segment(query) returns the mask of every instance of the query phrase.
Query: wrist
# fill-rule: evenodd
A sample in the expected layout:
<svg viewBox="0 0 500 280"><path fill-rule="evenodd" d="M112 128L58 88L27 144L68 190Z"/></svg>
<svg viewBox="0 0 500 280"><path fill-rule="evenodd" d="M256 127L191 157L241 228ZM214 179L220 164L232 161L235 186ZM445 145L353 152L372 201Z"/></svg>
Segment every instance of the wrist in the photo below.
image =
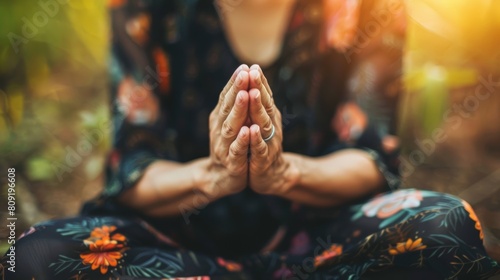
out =
<svg viewBox="0 0 500 280"><path fill-rule="evenodd" d="M212 158L208 157L196 161L195 164L198 166L196 174L194 177L194 186L197 191L214 200L229 195L239 192L241 189L238 185L239 181L244 181L239 177L235 177L227 174L224 167L219 163L215 162Z"/></svg>
<svg viewBox="0 0 500 280"><path fill-rule="evenodd" d="M283 153L283 159L285 163L285 168L283 174L284 180L282 189L281 191L283 195L291 191L301 185L302 173L303 168L302 167L304 159L302 156L296 154L290 153Z"/></svg>
<svg viewBox="0 0 500 280"><path fill-rule="evenodd" d="M211 196L212 192L211 175L210 171L212 163L210 158L202 158L191 162L195 166L193 174L193 189L204 194L204 195Z"/></svg>
<svg viewBox="0 0 500 280"><path fill-rule="evenodd" d="M282 197L286 197L287 193L288 193L300 185L300 176L301 178L300 165L302 160L301 156L290 153L283 153L277 160L273 169L272 167L272 174L265 175L265 181L268 183L260 184L261 188L253 188L256 192L261 194L268 195L273 195Z"/></svg>

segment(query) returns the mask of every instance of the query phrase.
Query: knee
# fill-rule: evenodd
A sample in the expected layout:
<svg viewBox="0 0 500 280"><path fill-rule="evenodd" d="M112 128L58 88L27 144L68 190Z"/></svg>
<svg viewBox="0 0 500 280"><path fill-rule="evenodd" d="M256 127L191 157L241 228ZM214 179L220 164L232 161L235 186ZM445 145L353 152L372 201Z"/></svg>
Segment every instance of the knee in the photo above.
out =
<svg viewBox="0 0 500 280"><path fill-rule="evenodd" d="M72 244L72 243L59 236L54 235L52 230L48 229L43 229L37 230L31 229L32 232L29 231L12 245L14 249L13 251L15 256L15 268L12 270L6 271L7 274L11 273L12 279L53 279L51 271L51 264L57 261L60 255L64 255L71 256L72 252L74 254L76 248ZM3 258L10 260L12 256L7 256L8 252ZM7 268L11 266L8 263Z"/></svg>
<svg viewBox="0 0 500 280"><path fill-rule="evenodd" d="M8 267L14 266L14 268L8 271L17 279L47 279L45 270L47 270L49 265L47 262L48 258L44 253L47 252L47 253L51 252L51 244L36 234L30 234L16 241L16 243L12 245L12 252L15 256L15 262L8 265ZM11 260L12 256L8 259Z"/></svg>
<svg viewBox="0 0 500 280"><path fill-rule="evenodd" d="M483 233L480 222L471 205L462 199L458 197L449 194L445 194L428 191L423 191L424 204L427 204L427 209L432 209L423 215L423 221L425 221L427 230L434 235L440 234L445 235L459 239L458 241L475 246L482 246ZM425 199L429 199L426 203Z"/></svg>

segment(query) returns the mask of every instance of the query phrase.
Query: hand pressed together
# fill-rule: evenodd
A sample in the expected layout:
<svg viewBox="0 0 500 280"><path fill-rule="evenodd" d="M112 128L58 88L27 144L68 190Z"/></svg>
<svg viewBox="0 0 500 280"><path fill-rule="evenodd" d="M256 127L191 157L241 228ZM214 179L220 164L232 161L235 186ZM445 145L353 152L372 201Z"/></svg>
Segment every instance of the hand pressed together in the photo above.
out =
<svg viewBox="0 0 500 280"><path fill-rule="evenodd" d="M210 139L210 165L208 170L210 180L208 192L211 193L222 191L225 195L239 192L246 187L248 178L247 174L248 172L248 146L250 142L249 128L244 125L248 116L248 94L247 90L249 85L248 66L242 64L234 73L222 91L220 95L218 103L210 115L209 121Z"/></svg>
<svg viewBox="0 0 500 280"><path fill-rule="evenodd" d="M281 121L281 114L274 104L272 93L266 78L258 65L248 66L242 65L235 72L221 93L218 104L210 116L210 157L211 161L210 168L212 188L221 188L226 195L242 191L247 185L257 192L265 194L273 194L279 192L295 182L287 182L284 178L290 179L294 176L282 176L289 170L289 164L282 153L282 141L283 137Z"/></svg>

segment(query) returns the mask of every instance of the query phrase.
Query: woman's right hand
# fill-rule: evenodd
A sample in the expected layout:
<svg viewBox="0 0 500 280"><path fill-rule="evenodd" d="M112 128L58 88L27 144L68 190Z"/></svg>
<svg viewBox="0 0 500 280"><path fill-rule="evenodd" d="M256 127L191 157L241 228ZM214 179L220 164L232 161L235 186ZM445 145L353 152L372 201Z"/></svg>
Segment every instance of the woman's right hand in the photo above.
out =
<svg viewBox="0 0 500 280"><path fill-rule="evenodd" d="M249 81L249 67L246 65L241 65L234 73L222 91L217 105L210 115L209 121L210 137L210 153L208 171L208 180L205 191L208 195L220 197L236 193L241 191L247 186L248 174L248 152L250 140L250 134L249 127L245 125L248 119L249 97L248 91Z"/></svg>
<svg viewBox="0 0 500 280"><path fill-rule="evenodd" d="M166 160L158 160L149 166L142 177L134 188L130 188L121 195L120 202L130 207L141 210L147 215L158 217L164 217L181 214L188 221L190 215L195 214L209 203L222 197L242 191L247 186L248 176L248 153L250 142L250 133L248 125L249 96L248 92L249 82L249 67L243 64L234 73L222 91L217 105L210 115L209 123L210 135L210 157L201 158L184 164Z"/></svg>

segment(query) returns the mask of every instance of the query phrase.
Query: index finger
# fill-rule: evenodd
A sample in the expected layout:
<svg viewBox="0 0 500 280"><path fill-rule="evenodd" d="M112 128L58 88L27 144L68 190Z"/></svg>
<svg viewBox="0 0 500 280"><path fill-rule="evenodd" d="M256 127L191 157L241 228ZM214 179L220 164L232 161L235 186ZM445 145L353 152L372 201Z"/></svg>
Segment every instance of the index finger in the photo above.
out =
<svg viewBox="0 0 500 280"><path fill-rule="evenodd" d="M248 73L242 70L238 75L232 87L226 92L222 101L219 107L219 115L222 120L226 119L233 107L235 103L236 97L241 90L245 91L248 87Z"/></svg>
<svg viewBox="0 0 500 280"><path fill-rule="evenodd" d="M266 88L271 97L273 96L272 92L269 85L268 81L263 72L261 67L257 64L253 64L250 68L249 71L252 70L257 70L261 74L262 82Z"/></svg>
<svg viewBox="0 0 500 280"><path fill-rule="evenodd" d="M249 69L247 65L246 64L242 64L235 70L228 82L224 87L221 92L219 96L219 100L217 105L216 108L217 109L221 106L224 100L227 93L234 85L238 76L241 71L248 71ZM235 92L237 93L239 90Z"/></svg>
<svg viewBox="0 0 500 280"><path fill-rule="evenodd" d="M250 86L257 89L261 92L261 101L263 106L268 115L272 117L274 114L274 102L272 98L272 93L269 88L267 81L260 70L260 66L259 69L250 69Z"/></svg>

